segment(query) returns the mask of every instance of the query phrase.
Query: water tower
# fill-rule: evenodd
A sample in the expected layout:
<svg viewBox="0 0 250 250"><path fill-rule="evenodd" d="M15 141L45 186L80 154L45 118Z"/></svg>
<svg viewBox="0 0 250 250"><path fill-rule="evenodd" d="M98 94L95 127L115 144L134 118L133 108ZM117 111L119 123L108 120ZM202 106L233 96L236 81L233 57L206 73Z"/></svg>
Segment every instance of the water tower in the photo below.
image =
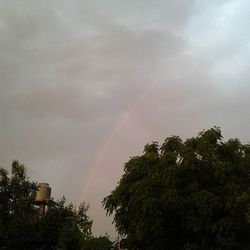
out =
<svg viewBox="0 0 250 250"><path fill-rule="evenodd" d="M36 200L35 198L36 203L39 207L39 211L42 215L44 213L45 209L45 207L48 203L51 197L51 188L48 183L39 183L38 185L38 189L36 193Z"/></svg>

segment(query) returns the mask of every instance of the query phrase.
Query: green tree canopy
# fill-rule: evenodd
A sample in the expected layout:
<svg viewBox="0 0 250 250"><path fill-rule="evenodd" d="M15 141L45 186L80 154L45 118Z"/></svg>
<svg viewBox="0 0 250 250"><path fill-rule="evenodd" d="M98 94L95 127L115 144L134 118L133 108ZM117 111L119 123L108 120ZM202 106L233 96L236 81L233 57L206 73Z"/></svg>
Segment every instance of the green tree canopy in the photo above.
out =
<svg viewBox="0 0 250 250"><path fill-rule="evenodd" d="M82 242L82 249L85 250L109 250L114 249L113 247L113 243L110 239L109 236L105 235L106 236L92 237L88 239L83 239Z"/></svg>
<svg viewBox="0 0 250 250"><path fill-rule="evenodd" d="M153 249L158 250L165 249L194 249L211 250L250 249L250 242L249 238L250 228L246 218L249 216L250 189L250 145L241 143L238 139L231 139L223 142L220 128L216 127L198 133L197 137L188 139L183 142L179 136L168 137L160 147L156 141L145 146L143 155L133 157L125 164L124 173L116 188L103 200L103 205L108 215L113 214L116 227L119 233L126 236L129 249Z"/></svg>
<svg viewBox="0 0 250 250"><path fill-rule="evenodd" d="M35 197L38 186L35 182L30 181L27 176L25 167L17 161L12 162L12 170L10 176L4 168L0 168L0 249L9 249L13 250L18 249L55 249L59 247L62 249L81 249L81 241L90 237L91 233L92 221L87 214L89 206L85 203L80 204L79 208L75 208L72 204L66 204L66 199L62 198L56 202L52 200L49 202L45 213L41 214L35 204Z"/></svg>

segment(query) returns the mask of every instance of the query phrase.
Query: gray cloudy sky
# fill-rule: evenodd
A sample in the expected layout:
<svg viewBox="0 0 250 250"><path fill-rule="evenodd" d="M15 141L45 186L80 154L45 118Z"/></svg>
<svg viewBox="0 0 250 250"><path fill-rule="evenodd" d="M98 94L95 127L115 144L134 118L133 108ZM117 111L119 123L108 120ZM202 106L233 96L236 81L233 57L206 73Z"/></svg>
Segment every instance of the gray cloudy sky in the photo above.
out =
<svg viewBox="0 0 250 250"><path fill-rule="evenodd" d="M166 137L176 133L184 138L192 136L202 129L216 125L221 127L226 138L237 137L246 143L250 138L250 100L249 96L250 86L250 38L249 34L250 12L250 1L244 0L184 0L180 1L164 0L71 0L45 0L41 1L25 0L0 0L0 165L10 168L12 159L17 159L25 164L31 177L36 180L49 182L53 189L53 196L59 197L65 194L69 201L77 203L81 200L87 200L91 205L90 214L94 221L94 233L98 235L107 232L115 237L114 229L101 206L101 200L114 188L122 173L123 165L131 156L142 152L144 144L153 140L163 141Z"/></svg>

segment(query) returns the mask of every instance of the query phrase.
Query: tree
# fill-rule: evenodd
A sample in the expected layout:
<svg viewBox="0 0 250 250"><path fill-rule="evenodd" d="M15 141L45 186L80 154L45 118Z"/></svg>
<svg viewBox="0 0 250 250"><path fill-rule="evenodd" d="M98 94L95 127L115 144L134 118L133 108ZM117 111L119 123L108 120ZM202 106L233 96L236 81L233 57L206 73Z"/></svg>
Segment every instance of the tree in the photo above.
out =
<svg viewBox="0 0 250 250"><path fill-rule="evenodd" d="M113 249L113 243L110 239L108 235L104 235L106 236L94 237L92 237L88 239L84 239L82 242L82 249L85 250L109 250Z"/></svg>
<svg viewBox="0 0 250 250"><path fill-rule="evenodd" d="M91 231L92 221L87 214L89 207L87 203L81 203L79 207L75 208L72 203L67 205L64 197L56 202L52 200L48 204L46 212L42 216L35 204L35 197L37 189L37 184L29 180L27 176L25 167L17 161L12 162L12 171L10 176L4 168L0 168L0 249L55 249L59 247L63 249L81 249L81 243L82 239L88 238L92 235Z"/></svg>
<svg viewBox="0 0 250 250"><path fill-rule="evenodd" d="M53 246L59 247L61 249L74 250L81 249L81 240L91 237L92 220L87 215L89 205L85 203L81 203L77 210L71 203L67 205L65 197L64 197L56 202L52 200L48 205L47 211L43 216L39 218L37 225L37 232L39 232L39 240L36 240L36 245L41 249L49 249Z"/></svg>
<svg viewBox="0 0 250 250"><path fill-rule="evenodd" d="M12 173L11 177L8 176L8 172L4 169L0 167L0 223L1 227L0 232L0 248L5 247L9 249L16 249L14 245L19 243L20 249L24 249L26 246L30 245L31 238L29 236L34 228L33 225L33 219L35 215L35 208L33 202L35 198L35 194L37 187L35 183L30 181L29 180L26 175L26 171L23 165L19 164L16 160L12 164Z"/></svg>
<svg viewBox="0 0 250 250"><path fill-rule="evenodd" d="M248 206L250 201L250 145L244 145L237 139L233 139L223 142L220 128L216 127L200 132L197 137L187 139L184 143L179 136L173 136L166 139L160 148L156 141L145 146L143 155L131 158L124 166L124 173L116 188L103 200L103 205L108 215L113 214L116 227L119 233L126 236L129 249L176 249L196 249L211 250L250 249L250 242L249 238L250 228L246 219L249 214Z"/></svg>

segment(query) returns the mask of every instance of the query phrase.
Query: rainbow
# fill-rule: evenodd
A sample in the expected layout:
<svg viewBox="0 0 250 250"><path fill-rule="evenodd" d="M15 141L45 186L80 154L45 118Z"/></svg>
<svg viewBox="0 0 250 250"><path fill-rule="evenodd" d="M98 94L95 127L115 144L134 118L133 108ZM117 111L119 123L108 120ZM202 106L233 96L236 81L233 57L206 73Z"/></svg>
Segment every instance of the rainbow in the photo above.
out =
<svg viewBox="0 0 250 250"><path fill-rule="evenodd" d="M90 185L94 180L95 175L100 167L101 167L101 163L110 148L113 141L124 125L129 119L130 115L134 113L136 109L144 99L146 99L151 92L155 86L153 83L150 87L145 90L138 96L133 99L128 106L127 110L124 112L116 122L106 137L95 157L93 161L88 168L88 170L85 179L84 177L83 186L80 195L80 201L81 201L85 200L89 191Z"/></svg>

